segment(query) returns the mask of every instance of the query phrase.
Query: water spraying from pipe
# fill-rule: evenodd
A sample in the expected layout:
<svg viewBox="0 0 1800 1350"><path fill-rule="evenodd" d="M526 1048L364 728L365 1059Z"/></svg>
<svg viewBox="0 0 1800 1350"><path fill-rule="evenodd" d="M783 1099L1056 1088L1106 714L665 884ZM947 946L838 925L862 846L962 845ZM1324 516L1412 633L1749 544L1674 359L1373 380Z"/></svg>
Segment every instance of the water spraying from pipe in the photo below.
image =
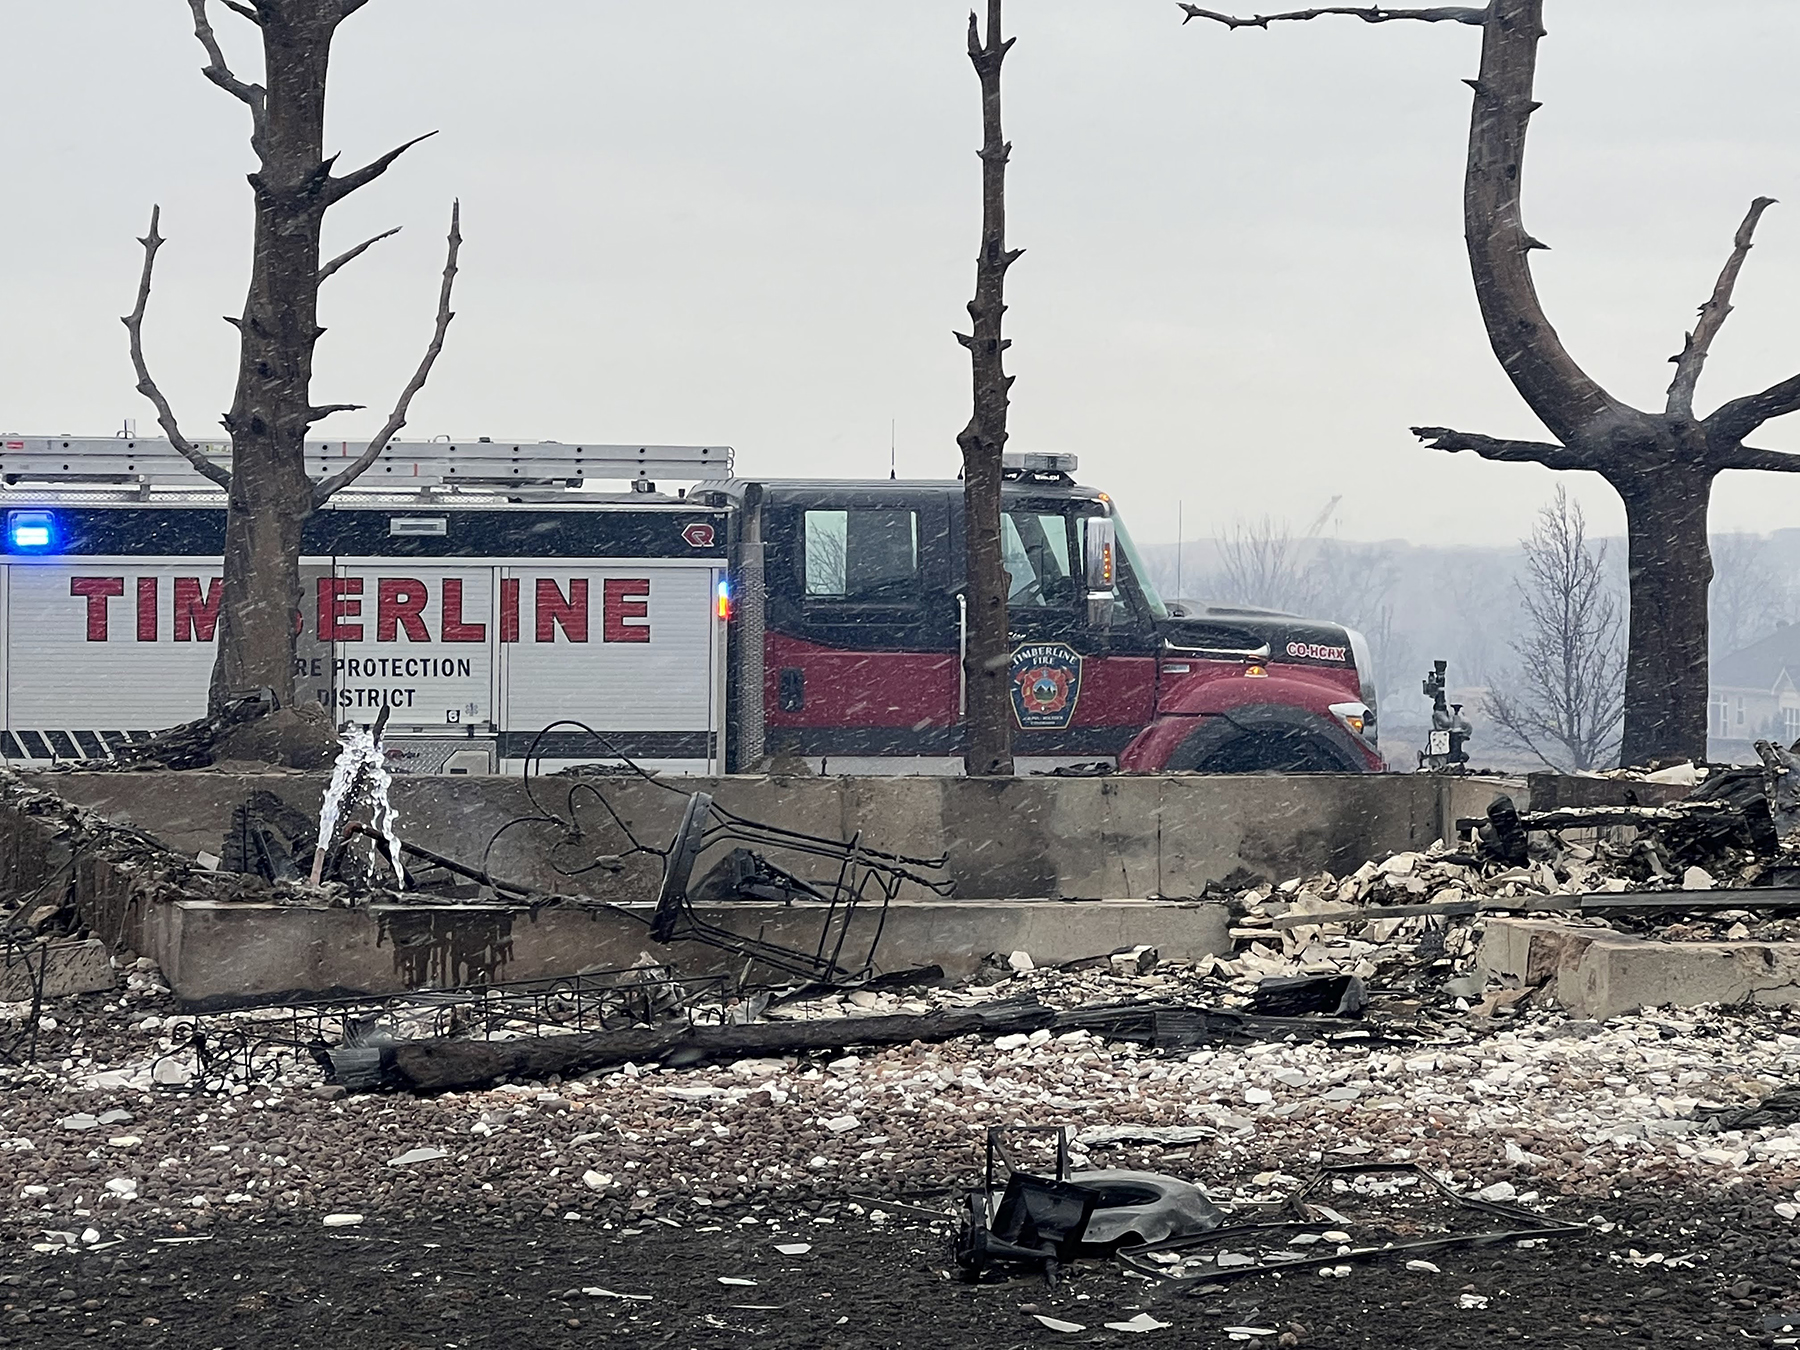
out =
<svg viewBox="0 0 1800 1350"><path fill-rule="evenodd" d="M386 708L371 730L350 725L340 734L341 749L321 807L319 832L311 876L312 884L321 884L325 865L337 840L341 823L360 810L367 811L369 824L385 843L387 855L396 875L396 889L404 889L404 870L397 830L397 813L390 800L391 779L380 738L388 716Z"/></svg>

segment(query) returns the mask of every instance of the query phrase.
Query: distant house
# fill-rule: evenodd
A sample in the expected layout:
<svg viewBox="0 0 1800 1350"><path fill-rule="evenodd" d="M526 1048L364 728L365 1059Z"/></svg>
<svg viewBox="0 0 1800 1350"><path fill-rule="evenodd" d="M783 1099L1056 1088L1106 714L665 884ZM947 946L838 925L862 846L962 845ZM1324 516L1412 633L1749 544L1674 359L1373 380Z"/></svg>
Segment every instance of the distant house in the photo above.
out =
<svg viewBox="0 0 1800 1350"><path fill-rule="evenodd" d="M1800 739L1800 624L1785 624L1768 637L1711 662L1708 728L1708 757L1716 762L1756 762L1753 741L1764 738L1788 746Z"/></svg>

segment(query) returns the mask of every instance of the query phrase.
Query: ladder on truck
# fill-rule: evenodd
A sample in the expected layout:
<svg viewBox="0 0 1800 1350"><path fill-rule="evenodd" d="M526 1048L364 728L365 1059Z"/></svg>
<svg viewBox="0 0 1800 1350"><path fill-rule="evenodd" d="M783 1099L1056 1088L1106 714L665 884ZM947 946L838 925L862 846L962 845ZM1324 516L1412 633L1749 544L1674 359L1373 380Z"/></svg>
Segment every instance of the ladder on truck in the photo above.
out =
<svg viewBox="0 0 1800 1350"><path fill-rule="evenodd" d="M402 491L467 486L489 488L550 482L578 485L587 480L631 482L636 490L649 490L658 478L686 481L731 477L733 452L729 446L647 446L572 444L550 441L516 443L475 440L392 441L347 491ZM10 485L25 483L86 483L217 490L167 439L0 436L0 482ZM309 439L304 446L307 472L316 480L345 468L365 451L366 443ZM196 447L220 467L229 467L230 445L210 442Z"/></svg>

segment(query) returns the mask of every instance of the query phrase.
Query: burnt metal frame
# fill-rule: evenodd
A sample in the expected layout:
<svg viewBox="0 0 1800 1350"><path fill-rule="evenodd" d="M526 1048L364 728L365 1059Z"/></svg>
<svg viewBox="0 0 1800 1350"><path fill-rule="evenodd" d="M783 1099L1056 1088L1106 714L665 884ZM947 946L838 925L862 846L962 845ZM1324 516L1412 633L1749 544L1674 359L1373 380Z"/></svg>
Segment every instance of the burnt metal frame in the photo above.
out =
<svg viewBox="0 0 1800 1350"><path fill-rule="evenodd" d="M1185 1285L1191 1295L1204 1286L1251 1275L1304 1270L1340 1264L1360 1263L1399 1255L1486 1245L1507 1241L1574 1235L1588 1231L1586 1224L1561 1224L1525 1209L1458 1192L1422 1166L1412 1163L1355 1163L1321 1167L1307 1183L1281 1203L1293 1219L1222 1226L1201 1234L1186 1235L1117 1250L1117 1256L1128 1268L1159 1280ZM1298 1228L1318 1228L1328 1221L1308 1215L1307 1199L1335 1177L1380 1174L1415 1175L1460 1209L1490 1214L1513 1223L1512 1228L1453 1234L1410 1242L1361 1247L1324 1256L1270 1261L1211 1270L1195 1275L1176 1274L1144 1258L1150 1254L1184 1250L1246 1235Z"/></svg>
<svg viewBox="0 0 1800 1350"><path fill-rule="evenodd" d="M943 872L948 855L928 860L864 847L860 832L843 841L750 821L717 804L710 794L698 792L689 795L681 823L667 853L650 936L661 944L686 939L747 957L792 977L828 986L865 981L872 973L889 906L904 884L914 883L942 897L952 893L954 880L921 875L924 870ZM830 883L808 883L783 872L825 907L818 941L812 953L731 932L699 917L687 892L695 865L703 852L723 843L739 843L755 849L775 849L835 862L838 873ZM844 950L859 907L877 898L880 904L875 929L859 966L844 966Z"/></svg>

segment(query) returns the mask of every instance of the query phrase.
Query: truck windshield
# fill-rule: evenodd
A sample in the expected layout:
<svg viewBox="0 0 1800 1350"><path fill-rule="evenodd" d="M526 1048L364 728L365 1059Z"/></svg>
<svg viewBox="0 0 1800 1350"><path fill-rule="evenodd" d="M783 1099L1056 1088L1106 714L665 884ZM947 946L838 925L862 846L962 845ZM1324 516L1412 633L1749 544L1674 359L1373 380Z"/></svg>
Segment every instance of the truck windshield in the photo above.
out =
<svg viewBox="0 0 1800 1350"><path fill-rule="evenodd" d="M1120 512L1115 503L1110 510L1117 544L1146 604L1157 619L1166 620L1171 616L1143 565Z"/></svg>

